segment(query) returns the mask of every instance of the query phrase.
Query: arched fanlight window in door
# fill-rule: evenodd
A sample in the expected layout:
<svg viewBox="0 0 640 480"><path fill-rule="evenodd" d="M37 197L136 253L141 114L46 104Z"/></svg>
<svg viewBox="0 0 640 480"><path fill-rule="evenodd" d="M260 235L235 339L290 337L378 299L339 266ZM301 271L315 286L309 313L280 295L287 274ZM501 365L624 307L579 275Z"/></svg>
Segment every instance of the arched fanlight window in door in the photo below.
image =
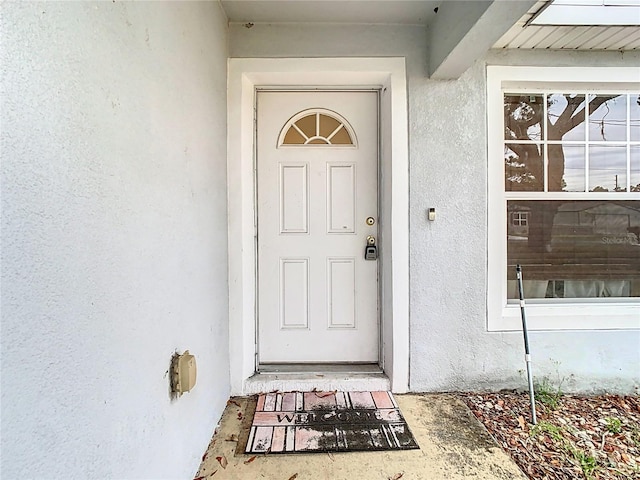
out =
<svg viewBox="0 0 640 480"><path fill-rule="evenodd" d="M355 133L347 121L337 113L326 109L309 109L298 113L289 120L281 130L278 141L278 147L286 146L330 146L357 147Z"/></svg>

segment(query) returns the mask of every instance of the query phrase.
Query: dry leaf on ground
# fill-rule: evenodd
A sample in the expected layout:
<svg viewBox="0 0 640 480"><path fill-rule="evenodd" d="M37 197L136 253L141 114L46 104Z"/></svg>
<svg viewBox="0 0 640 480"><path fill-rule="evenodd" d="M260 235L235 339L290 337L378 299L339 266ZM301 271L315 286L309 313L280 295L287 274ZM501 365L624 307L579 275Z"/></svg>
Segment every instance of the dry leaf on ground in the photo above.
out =
<svg viewBox="0 0 640 480"><path fill-rule="evenodd" d="M331 391L329 392L318 392L316 393L316 397L321 398L323 398L331 396L336 394L336 391Z"/></svg>
<svg viewBox="0 0 640 480"><path fill-rule="evenodd" d="M216 460L219 462L223 469L226 469L228 462L225 456L223 455L224 456L220 456L216 457Z"/></svg>
<svg viewBox="0 0 640 480"><path fill-rule="evenodd" d="M521 428L524 430L526 429L526 422L523 416L519 416L518 418L518 422Z"/></svg>
<svg viewBox="0 0 640 480"><path fill-rule="evenodd" d="M200 476L193 479L195 480L204 480L211 477L217 473L217 470L215 470L215 471L210 474L209 474L205 476Z"/></svg>
<svg viewBox="0 0 640 480"><path fill-rule="evenodd" d="M558 406L554 409L539 401L536 402L537 426L526 423L531 417L528 393L464 393L461 397L498 443L514 460L525 474L533 480L543 479L558 480L624 480L640 478L640 399L635 396L602 395L589 397L569 395L560 395Z"/></svg>

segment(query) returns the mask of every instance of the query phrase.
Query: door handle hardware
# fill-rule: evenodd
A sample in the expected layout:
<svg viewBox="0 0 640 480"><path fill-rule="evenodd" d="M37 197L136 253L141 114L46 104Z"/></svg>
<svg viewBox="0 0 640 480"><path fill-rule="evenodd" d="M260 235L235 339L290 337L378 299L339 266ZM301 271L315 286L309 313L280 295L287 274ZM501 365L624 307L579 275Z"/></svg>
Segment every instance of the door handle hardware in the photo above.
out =
<svg viewBox="0 0 640 480"><path fill-rule="evenodd" d="M366 224L370 226L373 226L375 223L375 219L372 217L368 217L366 220Z"/></svg>
<svg viewBox="0 0 640 480"><path fill-rule="evenodd" d="M364 255L365 260L377 260L378 256L377 246L375 244L376 241L374 236L370 235L366 238L365 254Z"/></svg>

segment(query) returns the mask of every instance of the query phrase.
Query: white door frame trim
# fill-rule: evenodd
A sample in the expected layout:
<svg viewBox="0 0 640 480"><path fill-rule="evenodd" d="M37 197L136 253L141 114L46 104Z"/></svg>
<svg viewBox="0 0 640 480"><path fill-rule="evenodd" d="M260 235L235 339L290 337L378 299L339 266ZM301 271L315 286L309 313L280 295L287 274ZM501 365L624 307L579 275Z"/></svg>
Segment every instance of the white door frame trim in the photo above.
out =
<svg viewBox="0 0 640 480"><path fill-rule="evenodd" d="M409 206L407 98L405 58L288 58L274 59L230 58L228 66L228 123L227 150L229 306L229 346L231 395L243 395L245 381L255 373L256 336L255 151L254 147L255 95L256 88L265 86L294 87L308 86L353 88L360 87L381 88L381 206L380 237L385 246L380 268L381 294L382 348L384 371L390 377L392 391L399 393L407 392L409 383Z"/></svg>

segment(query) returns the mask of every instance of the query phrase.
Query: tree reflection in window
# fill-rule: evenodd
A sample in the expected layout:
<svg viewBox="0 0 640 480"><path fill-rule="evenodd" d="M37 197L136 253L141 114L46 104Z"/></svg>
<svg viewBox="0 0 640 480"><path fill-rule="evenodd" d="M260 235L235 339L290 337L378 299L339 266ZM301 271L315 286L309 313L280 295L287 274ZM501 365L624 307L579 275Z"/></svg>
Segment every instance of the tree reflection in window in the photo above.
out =
<svg viewBox="0 0 640 480"><path fill-rule="evenodd" d="M632 192L640 192L640 93L598 93L584 92L572 93L504 93L504 185L507 202L508 234L507 249L510 298L514 298L512 271L517 263L527 266L530 297L586 298L595 296L640 297L640 198ZM526 225L521 219L527 217Z"/></svg>

